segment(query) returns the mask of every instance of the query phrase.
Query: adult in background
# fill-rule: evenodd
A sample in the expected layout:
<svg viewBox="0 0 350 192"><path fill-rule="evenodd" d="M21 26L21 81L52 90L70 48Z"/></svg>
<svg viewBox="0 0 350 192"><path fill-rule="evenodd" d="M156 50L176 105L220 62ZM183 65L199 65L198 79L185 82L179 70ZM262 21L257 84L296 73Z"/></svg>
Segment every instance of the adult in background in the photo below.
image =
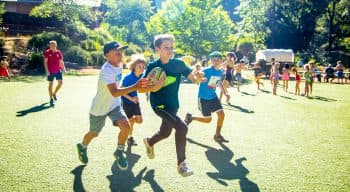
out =
<svg viewBox="0 0 350 192"><path fill-rule="evenodd" d="M343 66L342 61L338 60L340 61L337 61L337 64L335 68L337 72L337 76L338 82L339 83L343 84L344 82L343 83L344 79L344 72L343 74L344 68L344 64Z"/></svg>
<svg viewBox="0 0 350 192"><path fill-rule="evenodd" d="M325 70L326 76L325 74L324 81L328 83L329 82L333 83L332 82L335 77L335 71L331 64L329 64L327 68Z"/></svg>
<svg viewBox="0 0 350 192"><path fill-rule="evenodd" d="M57 42L53 40L49 42L49 49L47 49L44 53L44 65L47 77L48 82L49 80L49 84L48 88L50 101L50 106L54 106L54 100L57 101L57 97L56 95L62 86L62 73L65 69L64 63L63 60L63 56L60 50L57 49ZM53 82L55 78L58 82L56 87L53 92Z"/></svg>

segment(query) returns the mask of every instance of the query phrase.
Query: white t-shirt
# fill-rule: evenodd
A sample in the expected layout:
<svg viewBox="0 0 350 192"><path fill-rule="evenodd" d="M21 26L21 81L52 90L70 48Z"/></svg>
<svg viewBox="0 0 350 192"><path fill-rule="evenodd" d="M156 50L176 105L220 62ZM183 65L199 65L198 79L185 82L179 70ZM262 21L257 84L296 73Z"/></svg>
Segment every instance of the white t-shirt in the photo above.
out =
<svg viewBox="0 0 350 192"><path fill-rule="evenodd" d="M101 69L98 80L97 92L96 95L93 100L91 105L90 114L97 116L101 116L105 115L111 111L118 106L121 106L121 97L113 97L109 90L107 85L110 84L115 83L118 88L120 84L122 77L122 66L118 67L113 66L109 62L105 62L101 68Z"/></svg>

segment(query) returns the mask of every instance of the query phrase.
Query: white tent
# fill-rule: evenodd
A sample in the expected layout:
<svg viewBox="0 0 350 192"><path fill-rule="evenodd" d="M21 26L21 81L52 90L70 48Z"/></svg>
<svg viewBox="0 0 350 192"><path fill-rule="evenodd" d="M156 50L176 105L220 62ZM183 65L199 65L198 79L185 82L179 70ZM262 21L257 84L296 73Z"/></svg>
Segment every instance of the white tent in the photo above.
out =
<svg viewBox="0 0 350 192"><path fill-rule="evenodd" d="M263 60L270 62L271 60L271 58L275 58L275 61L278 62L289 62L293 63L294 61L294 53L292 49L267 49L265 50L261 50L257 51L256 56L256 61Z"/></svg>

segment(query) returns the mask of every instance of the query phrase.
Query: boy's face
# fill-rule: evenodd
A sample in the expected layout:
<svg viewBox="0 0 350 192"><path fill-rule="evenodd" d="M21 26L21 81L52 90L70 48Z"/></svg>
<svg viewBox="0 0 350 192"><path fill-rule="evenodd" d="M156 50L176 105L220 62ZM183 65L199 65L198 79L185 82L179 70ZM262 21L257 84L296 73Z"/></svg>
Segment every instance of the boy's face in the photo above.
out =
<svg viewBox="0 0 350 192"><path fill-rule="evenodd" d="M111 50L105 55L108 61L112 64L118 64L122 61L123 53L122 55L122 50L118 49L113 49Z"/></svg>
<svg viewBox="0 0 350 192"><path fill-rule="evenodd" d="M167 59L171 59L173 57L174 49L174 42L170 40L164 40L160 46L161 47L156 47L156 50L159 55L160 58Z"/></svg>
<svg viewBox="0 0 350 192"><path fill-rule="evenodd" d="M221 65L222 61L223 60L219 57L214 57L210 59L213 66L215 67L219 67Z"/></svg>

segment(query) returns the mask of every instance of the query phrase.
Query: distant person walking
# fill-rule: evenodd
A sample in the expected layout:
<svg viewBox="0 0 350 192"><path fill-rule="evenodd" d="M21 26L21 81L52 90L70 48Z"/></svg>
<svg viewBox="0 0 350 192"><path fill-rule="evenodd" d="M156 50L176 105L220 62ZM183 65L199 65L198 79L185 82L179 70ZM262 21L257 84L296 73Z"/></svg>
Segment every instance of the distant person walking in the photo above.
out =
<svg viewBox="0 0 350 192"><path fill-rule="evenodd" d="M63 60L63 56L60 50L57 49L57 42L53 40L49 42L49 49L47 49L44 53L44 64L45 70L49 84L48 88L50 101L50 106L54 106L54 101L57 101L57 93L60 89L62 85L63 81L62 77L62 73L65 69L65 68ZM53 82L55 78L58 82L58 83L55 89L53 91Z"/></svg>

